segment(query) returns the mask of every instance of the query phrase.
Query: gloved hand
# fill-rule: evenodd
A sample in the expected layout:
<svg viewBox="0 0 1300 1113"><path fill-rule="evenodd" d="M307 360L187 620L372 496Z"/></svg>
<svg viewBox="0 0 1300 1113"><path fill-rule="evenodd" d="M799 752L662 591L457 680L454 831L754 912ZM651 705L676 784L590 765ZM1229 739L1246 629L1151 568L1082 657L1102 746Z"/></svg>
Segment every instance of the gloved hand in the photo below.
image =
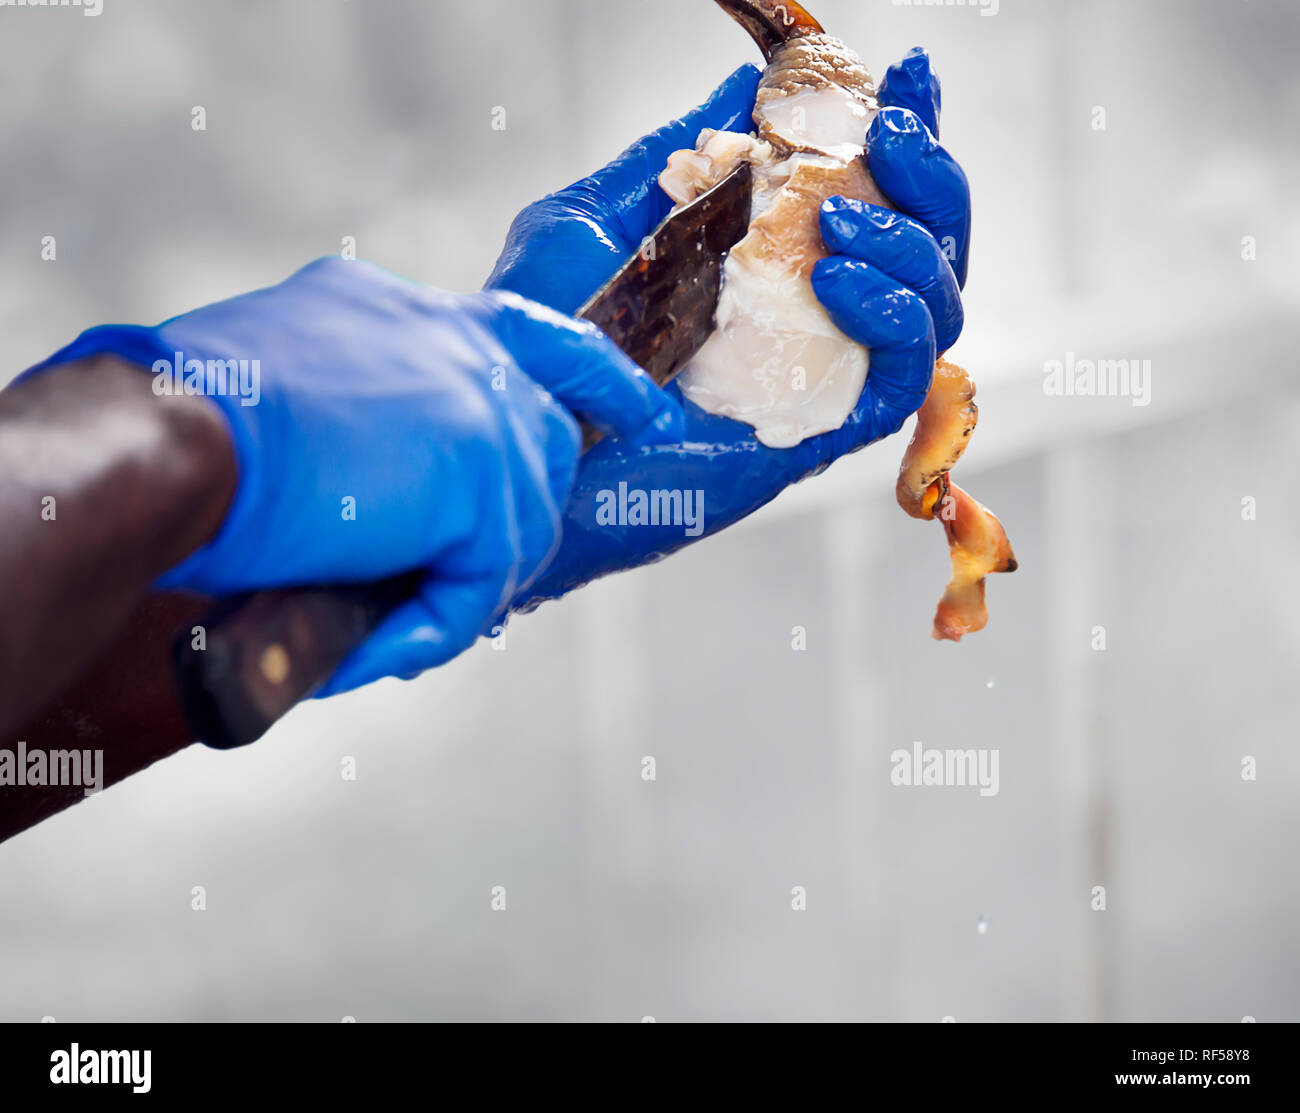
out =
<svg viewBox="0 0 1300 1113"><path fill-rule="evenodd" d="M365 645L344 663L324 695L392 674L407 675L446 662L488 630L516 594L527 588L557 549L562 510L573 482L580 439L575 413L630 443L665 443L681 437L681 409L596 328L509 293L457 296L408 282L368 264L331 257L313 263L277 286L211 305L152 328L112 325L91 330L32 372L107 351L148 367L193 359L257 361L261 381L246 373L247 390L209 395L229 422L238 464L238 492L216 537L159 580L159 586L219 595L292 584L367 581L422 567L430 570L419 597L395 611Z"/></svg>
<svg viewBox="0 0 1300 1113"><path fill-rule="evenodd" d="M759 445L750 426L707 413L685 401L686 431L681 443L657 446L602 443L583 457L565 516L561 548L543 576L514 600L521 611L600 576L647 562L737 522L775 497L787 486L823 469L836 459L897 431L925 399L937 354L954 344L963 324L960 289L966 273L970 233L969 191L964 173L936 140L941 94L926 53L918 48L889 70L879 92L883 108L867 132L867 156L872 175L900 212L835 198L825 204L821 218L824 239L835 254L817 265L813 288L841 331L871 348L871 371L859 403L841 428L785 450ZM517 216L487 288L513 290L572 313L611 276L672 207L656 180L673 150L692 147L702 128L750 131L759 70L748 65L730 76L703 106L641 140L599 172L530 206ZM688 536L681 525L611 525L601 511L622 488L628 491L667 491L702 499L703 529Z"/></svg>

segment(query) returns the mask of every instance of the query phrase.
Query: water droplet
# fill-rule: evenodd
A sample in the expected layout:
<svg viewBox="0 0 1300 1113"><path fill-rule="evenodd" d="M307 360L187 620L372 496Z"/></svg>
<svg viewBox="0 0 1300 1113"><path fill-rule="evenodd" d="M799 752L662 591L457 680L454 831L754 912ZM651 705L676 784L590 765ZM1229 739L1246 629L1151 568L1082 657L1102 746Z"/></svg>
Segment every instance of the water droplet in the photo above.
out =
<svg viewBox="0 0 1300 1113"><path fill-rule="evenodd" d="M982 935L987 934L989 926L989 922L987 917L981 917L977 924L977 932Z"/></svg>
<svg viewBox="0 0 1300 1113"><path fill-rule="evenodd" d="M985 686L990 689L994 688L995 684L994 680L989 680Z"/></svg>

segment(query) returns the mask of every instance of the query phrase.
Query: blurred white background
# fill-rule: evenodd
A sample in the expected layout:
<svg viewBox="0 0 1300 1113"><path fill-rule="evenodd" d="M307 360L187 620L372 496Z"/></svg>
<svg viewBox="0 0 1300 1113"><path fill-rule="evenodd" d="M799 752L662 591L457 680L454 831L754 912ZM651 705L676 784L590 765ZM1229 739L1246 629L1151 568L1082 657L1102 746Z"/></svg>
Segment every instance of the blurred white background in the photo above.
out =
<svg viewBox="0 0 1300 1113"><path fill-rule="evenodd" d="M608 1019L1300 1020L1299 757L1294 704L1300 645L1294 496L1300 400L1290 333L1297 321L1300 6L1280 0L1005 0L991 19L976 8L896 6L884 0L817 0L811 11L880 73L914 44L928 45L945 84L944 141L968 169L977 213L965 335L954 354L981 382L982 423L959 478L1008 524L1022 571L990 583L991 627L956 647L927 636L948 563L939 531L904 518L891 498L902 438L843 461L727 534L651 568L603 582L511 624L505 653L483 644L438 673L301 708L257 746L227 755L194 748L0 847L0 1019ZM354 235L361 255L404 275L458 290L481 284L519 207L604 163L634 138L694 105L756 49L708 0L107 0L98 19L70 10L0 8L0 383L98 321L153 321L281 278ZM1000 750L1001 793L891 787L889 753L915 742ZM1152 401L1046 396L1042 366L1066 357L1152 360ZM57 236L58 262L40 260L44 235ZM190 910L193 886L207 887L208 911ZM206 107L208 131L190 129L192 106ZM807 651L791 652L792 627L807 628ZM791 911L793 886L807 888L807 912ZM1106 886L1107 911L1091 910L1092 886ZM496 885L507 887L508 911L490 909Z"/></svg>

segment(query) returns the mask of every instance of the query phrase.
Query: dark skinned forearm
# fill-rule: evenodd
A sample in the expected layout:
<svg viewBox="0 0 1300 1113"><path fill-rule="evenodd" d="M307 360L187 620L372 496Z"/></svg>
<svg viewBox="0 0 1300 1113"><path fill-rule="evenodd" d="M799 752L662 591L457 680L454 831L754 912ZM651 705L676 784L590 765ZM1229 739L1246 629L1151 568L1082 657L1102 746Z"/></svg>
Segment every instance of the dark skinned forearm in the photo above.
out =
<svg viewBox="0 0 1300 1113"><path fill-rule="evenodd" d="M149 372L111 357L101 357L47 371L0 393L0 615L0 740L55 699L123 633L123 624L143 604L153 581L215 534L233 497L237 467L227 428L217 408L200 397L155 396Z"/></svg>

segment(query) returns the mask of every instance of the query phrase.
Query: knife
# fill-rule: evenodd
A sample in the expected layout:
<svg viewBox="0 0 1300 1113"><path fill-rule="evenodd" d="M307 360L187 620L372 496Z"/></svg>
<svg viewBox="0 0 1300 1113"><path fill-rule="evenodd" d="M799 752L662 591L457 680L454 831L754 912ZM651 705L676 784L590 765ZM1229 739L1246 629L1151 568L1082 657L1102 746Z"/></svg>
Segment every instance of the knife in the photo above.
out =
<svg viewBox="0 0 1300 1113"><path fill-rule="evenodd" d="M413 596L427 573L415 571L370 584L304 586L245 594L222 601L202 620L205 648L195 650L191 630L176 638L172 655L186 717L196 737L215 749L232 749L255 741L294 705L313 694L396 607ZM672 380L712 334L725 254L746 234L753 185L749 164L743 164L718 185L668 216L617 273L576 314L598 325L661 386ZM583 451L601 440L600 432L584 425Z"/></svg>

